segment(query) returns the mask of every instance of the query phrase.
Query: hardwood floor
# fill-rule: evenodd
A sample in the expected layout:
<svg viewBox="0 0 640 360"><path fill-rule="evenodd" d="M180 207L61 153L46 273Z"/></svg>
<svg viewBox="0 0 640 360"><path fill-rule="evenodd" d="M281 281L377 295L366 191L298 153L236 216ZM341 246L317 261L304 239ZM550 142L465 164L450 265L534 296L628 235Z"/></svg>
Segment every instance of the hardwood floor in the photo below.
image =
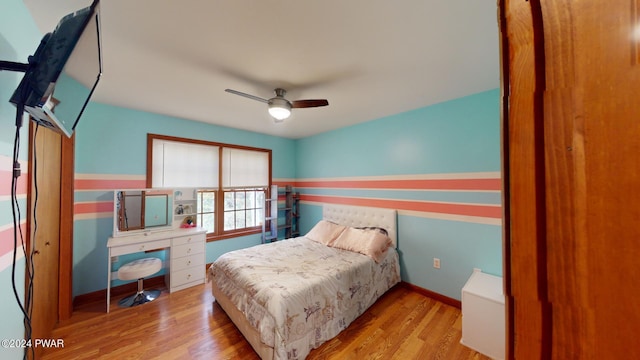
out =
<svg viewBox="0 0 640 360"><path fill-rule="evenodd" d="M260 359L211 295L210 285L206 284L170 294L164 290L160 298L151 303L136 307L123 309L117 307L117 301L112 301L110 314L104 313L105 301L89 304L75 310L71 318L63 322L54 330L52 338L64 340L64 348L46 348L42 360L66 359ZM484 356L461 345L461 314L459 309L444 304L397 285L339 335L311 352L307 359L489 359Z"/></svg>

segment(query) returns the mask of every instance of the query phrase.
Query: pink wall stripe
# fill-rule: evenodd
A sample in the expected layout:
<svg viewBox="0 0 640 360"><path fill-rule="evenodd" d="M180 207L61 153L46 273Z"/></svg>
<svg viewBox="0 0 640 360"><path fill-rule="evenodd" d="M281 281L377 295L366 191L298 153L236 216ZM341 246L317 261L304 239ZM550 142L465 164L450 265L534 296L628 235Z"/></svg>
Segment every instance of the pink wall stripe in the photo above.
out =
<svg viewBox="0 0 640 360"><path fill-rule="evenodd" d="M0 170L0 196L11 196L11 186L13 173L12 170ZM18 195L24 195L27 193L28 183L28 176L26 172L22 168L22 174L17 180L17 191Z"/></svg>
<svg viewBox="0 0 640 360"><path fill-rule="evenodd" d="M279 180L273 179L272 181L272 185L277 185L280 189L280 187L283 188L287 185L290 185L294 187L297 186L295 181Z"/></svg>
<svg viewBox="0 0 640 360"><path fill-rule="evenodd" d="M103 202L90 202L74 203L74 215L80 214L97 213L113 213L114 205L113 201L107 201Z"/></svg>
<svg viewBox="0 0 640 360"><path fill-rule="evenodd" d="M446 203L442 203L422 201L390 200L392 199L377 199L359 198L313 195L309 195L301 194L301 201L321 202L337 204L388 208L409 211L428 212L468 216L502 219L502 210L500 206L481 205Z"/></svg>
<svg viewBox="0 0 640 360"><path fill-rule="evenodd" d="M501 179L497 178L479 179L418 179L388 180L338 180L296 181L295 186L299 188L331 188L364 189L382 189L405 190L438 190L497 191L501 191Z"/></svg>
<svg viewBox="0 0 640 360"><path fill-rule="evenodd" d="M76 191L89 190L121 189L135 189L146 188L146 180L137 180L115 179L76 179L74 183Z"/></svg>
<svg viewBox="0 0 640 360"><path fill-rule="evenodd" d="M13 226L8 228L0 231L0 257L13 252L14 246L14 239ZM26 228L26 223L22 223L21 226L23 234L26 240L27 235ZM22 243L18 237L18 248ZM18 251L22 251L20 248Z"/></svg>

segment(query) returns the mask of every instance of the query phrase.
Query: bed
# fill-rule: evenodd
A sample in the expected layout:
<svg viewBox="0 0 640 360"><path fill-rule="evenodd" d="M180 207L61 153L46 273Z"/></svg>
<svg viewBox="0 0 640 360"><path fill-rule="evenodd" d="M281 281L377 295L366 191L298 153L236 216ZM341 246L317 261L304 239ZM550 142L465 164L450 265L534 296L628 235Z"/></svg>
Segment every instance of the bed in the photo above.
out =
<svg viewBox="0 0 640 360"><path fill-rule="evenodd" d="M211 282L213 296L262 359L305 359L311 350L334 337L371 306L384 293L400 281L400 270L397 250L396 210L339 205L323 205L323 219L304 236L225 253L208 268L208 278ZM347 250L354 240L365 242L374 237L377 245L383 237L388 243L388 249L371 255L369 251L359 251L359 245Z"/></svg>

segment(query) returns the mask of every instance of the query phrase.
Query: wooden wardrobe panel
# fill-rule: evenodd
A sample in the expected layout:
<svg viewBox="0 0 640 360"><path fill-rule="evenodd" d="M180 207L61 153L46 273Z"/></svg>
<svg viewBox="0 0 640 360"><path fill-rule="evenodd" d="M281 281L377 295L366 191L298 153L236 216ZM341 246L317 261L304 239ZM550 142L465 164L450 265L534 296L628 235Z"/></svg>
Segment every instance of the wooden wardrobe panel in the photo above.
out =
<svg viewBox="0 0 640 360"><path fill-rule="evenodd" d="M638 333L640 325L637 287L629 285L637 282L639 225L640 213L638 203L640 136L638 97L640 90L637 67L630 60L636 48L630 39L637 25L628 14L635 1L598 2L594 1L556 1L543 1L546 58L547 92L545 99L545 112L547 169L560 170L547 176L547 219L555 224L548 227L549 293L553 311L553 358L638 358L639 354L629 334ZM573 150L562 154L563 141Z"/></svg>
<svg viewBox="0 0 640 360"><path fill-rule="evenodd" d="M506 277L510 310L514 314L509 325L513 330L510 357L567 359L640 358L640 348L634 345L640 329L640 262L640 97L640 68L638 58L640 23L638 0L606 2L593 0L502 0L500 4L506 15L502 27L507 29L508 73L508 101L505 131L508 159L505 165L508 185L508 228L509 240ZM533 33L533 63L524 61L518 53ZM539 292L540 310L529 302L534 292ZM534 342L528 337L541 340L542 351L533 350ZM533 264L537 267L537 278L525 269ZM529 8L531 18L529 30L524 26L527 12ZM535 73L536 86L531 88L531 72ZM532 312L521 309L525 303L534 308ZM543 165L541 169L539 149L543 149ZM527 171L533 171L535 180L526 177ZM537 211L535 221L531 219L531 211ZM525 224L526 219L534 222L533 226ZM536 244L520 244L527 240ZM529 325L540 321L541 326Z"/></svg>
<svg viewBox="0 0 640 360"><path fill-rule="evenodd" d="M589 281L591 285L596 331L596 354L601 357L613 355L619 358L640 358L640 347L628 345L636 342L635 335L640 333L640 287L640 194L640 66L630 60L640 40L637 36L640 24L628 14L632 5L637 7L637 1L624 0L611 3L595 4L580 10L585 19L577 19L579 39L586 46L580 49L579 56L583 56L580 66L584 68L580 82L584 84L585 134L585 159L586 205L585 223L589 247ZM586 19L598 19L597 27Z"/></svg>
<svg viewBox="0 0 640 360"><path fill-rule="evenodd" d="M548 293L552 311L552 357L556 359L577 358L588 358L588 354L594 354L592 343L585 343L582 339L593 338L593 314L588 295L588 282L578 280L587 276L587 248L584 243L587 239L584 235L584 180L584 138L581 132L583 117L581 104L582 90L576 82L576 68L575 45L572 41L576 29L572 19L576 15L572 3L565 1L543 1L540 8L543 14L545 75L544 118L546 196ZM575 304L581 304L577 309Z"/></svg>

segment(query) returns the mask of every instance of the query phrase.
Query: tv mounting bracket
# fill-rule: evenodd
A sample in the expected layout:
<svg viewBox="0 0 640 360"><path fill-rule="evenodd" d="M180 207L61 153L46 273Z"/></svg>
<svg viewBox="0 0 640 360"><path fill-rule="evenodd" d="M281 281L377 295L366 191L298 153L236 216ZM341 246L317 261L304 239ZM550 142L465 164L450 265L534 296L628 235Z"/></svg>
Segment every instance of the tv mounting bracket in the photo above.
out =
<svg viewBox="0 0 640 360"><path fill-rule="evenodd" d="M28 70L31 65L31 64L26 63L22 63L7 61L1 61L0 59L0 71L3 70L25 72Z"/></svg>

